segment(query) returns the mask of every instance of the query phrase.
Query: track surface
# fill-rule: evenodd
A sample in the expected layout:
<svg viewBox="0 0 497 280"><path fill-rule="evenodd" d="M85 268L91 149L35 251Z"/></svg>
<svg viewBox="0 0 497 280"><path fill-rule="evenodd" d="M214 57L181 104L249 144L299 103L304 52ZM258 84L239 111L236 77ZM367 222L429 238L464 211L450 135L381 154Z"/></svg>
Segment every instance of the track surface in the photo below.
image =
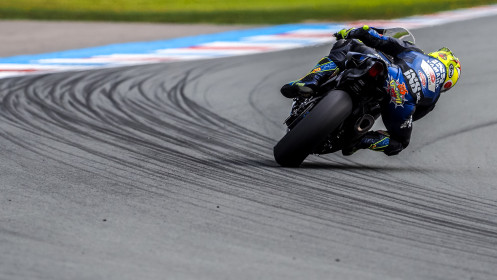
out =
<svg viewBox="0 0 497 280"><path fill-rule="evenodd" d="M286 116L290 102L278 94L281 84L302 75L321 57L327 54L329 46L228 59L12 78L0 80L0 173L0 279L497 279L497 201L495 127L497 123L495 90L496 64L494 49L497 39L492 36L497 17L493 17L415 31L419 46L429 51L447 45L460 57L463 65L462 79L456 88L441 98L435 111L415 124L411 145L399 156L390 158L366 150L350 157L335 155L309 158L301 169L279 168L272 159L272 147L283 134L281 123Z"/></svg>

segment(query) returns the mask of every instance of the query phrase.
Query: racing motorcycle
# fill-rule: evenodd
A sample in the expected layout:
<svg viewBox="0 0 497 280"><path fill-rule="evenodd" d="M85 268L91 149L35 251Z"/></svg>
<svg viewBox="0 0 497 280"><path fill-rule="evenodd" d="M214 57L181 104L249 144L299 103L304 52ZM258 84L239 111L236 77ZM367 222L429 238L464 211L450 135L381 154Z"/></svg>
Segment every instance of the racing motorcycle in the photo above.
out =
<svg viewBox="0 0 497 280"><path fill-rule="evenodd" d="M284 136L274 147L274 156L277 163L285 167L299 167L309 154L326 154L349 149L366 133L371 129L381 114L380 102L385 102L387 97L382 89L388 70L387 66L393 62L393 58L379 51L369 54L349 52L345 62L345 69L340 73L332 76L317 89L316 93L311 96L294 98L290 115L284 122L287 127L287 132ZM383 30L384 35L400 39L415 44L415 38L406 28L392 28Z"/></svg>

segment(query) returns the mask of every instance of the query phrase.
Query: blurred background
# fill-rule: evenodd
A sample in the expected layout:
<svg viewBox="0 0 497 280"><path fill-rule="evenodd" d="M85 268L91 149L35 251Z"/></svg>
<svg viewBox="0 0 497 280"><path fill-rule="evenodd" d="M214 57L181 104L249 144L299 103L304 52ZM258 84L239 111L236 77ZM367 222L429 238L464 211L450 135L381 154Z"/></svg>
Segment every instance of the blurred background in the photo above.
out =
<svg viewBox="0 0 497 280"><path fill-rule="evenodd" d="M309 21L337 21L359 19L389 19L453 9L496 3L496 0L424 0L408 1L386 0L308 0L304 1L294 0L254 0L250 1L234 0L228 1L220 0L78 0L1 0L0 5L0 19L82 20L89 21L129 21L152 22L181 23L258 24L274 24Z"/></svg>
<svg viewBox="0 0 497 280"><path fill-rule="evenodd" d="M0 5L0 37L3 41L0 45L0 57L51 52L119 43L157 40L244 29L275 24L321 22L336 22L363 19L390 19L482 5L497 3L497 0L424 0L408 1L386 0L309 0L305 1L293 0L257 0L249 1L233 0L229 1L221 0L1 0Z"/></svg>

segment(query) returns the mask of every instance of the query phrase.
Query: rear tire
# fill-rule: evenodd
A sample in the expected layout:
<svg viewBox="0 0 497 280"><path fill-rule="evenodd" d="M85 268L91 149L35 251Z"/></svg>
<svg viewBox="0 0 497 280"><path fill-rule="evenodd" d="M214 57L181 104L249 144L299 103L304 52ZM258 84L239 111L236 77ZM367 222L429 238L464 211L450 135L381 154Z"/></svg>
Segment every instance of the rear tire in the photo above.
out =
<svg viewBox="0 0 497 280"><path fill-rule="evenodd" d="M340 90L333 90L326 95L305 117L277 143L273 150L275 159L277 163L284 167L298 167L305 159L308 155L314 151L316 147L322 143L330 133L336 129L352 112L352 100L347 92Z"/></svg>

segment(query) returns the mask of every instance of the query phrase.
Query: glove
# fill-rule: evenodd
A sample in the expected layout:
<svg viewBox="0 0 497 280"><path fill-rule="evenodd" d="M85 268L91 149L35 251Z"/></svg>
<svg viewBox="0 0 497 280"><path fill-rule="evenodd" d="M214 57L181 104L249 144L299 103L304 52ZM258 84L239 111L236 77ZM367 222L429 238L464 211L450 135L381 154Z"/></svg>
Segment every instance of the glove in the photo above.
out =
<svg viewBox="0 0 497 280"><path fill-rule="evenodd" d="M343 29L335 33L334 36L335 36L337 40L344 39L346 39L349 34L354 28L349 28L351 29Z"/></svg>
<svg viewBox="0 0 497 280"><path fill-rule="evenodd" d="M357 31L361 31L360 28L352 28L348 29L343 29L334 34L337 40L343 39L347 39L349 36L354 38L355 37L354 34L350 34L353 33L357 33ZM365 25L361 28L365 31L367 31L371 28L367 25ZM353 36L350 36L351 35Z"/></svg>

